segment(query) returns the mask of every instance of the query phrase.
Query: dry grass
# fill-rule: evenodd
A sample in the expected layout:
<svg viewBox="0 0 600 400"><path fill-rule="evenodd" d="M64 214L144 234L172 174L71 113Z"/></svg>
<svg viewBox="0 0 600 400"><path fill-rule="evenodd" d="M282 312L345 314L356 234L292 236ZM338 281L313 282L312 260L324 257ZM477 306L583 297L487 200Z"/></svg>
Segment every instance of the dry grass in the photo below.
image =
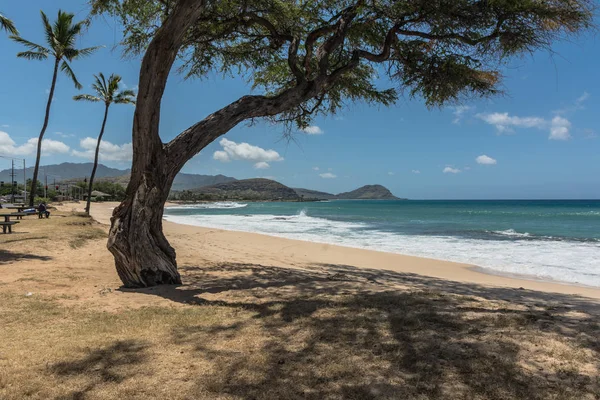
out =
<svg viewBox="0 0 600 400"><path fill-rule="evenodd" d="M200 267L188 265L181 268L185 286L132 291L95 288L106 300L135 295L149 302L160 298L161 306L126 308L108 313L92 302L65 303L76 287L87 282L68 278L85 274L72 266L60 272L65 289L55 295L37 294L27 297L2 285L0 291L0 399L205 399L600 399L600 329L597 304L573 297L448 282L407 274L361 269L338 265L312 265L301 268L223 263ZM68 224L82 217L65 216L54 221L62 227L52 241L65 249L91 225ZM0 266L14 268L25 267L28 259L12 258ZM29 234L39 237L33 228Z"/></svg>

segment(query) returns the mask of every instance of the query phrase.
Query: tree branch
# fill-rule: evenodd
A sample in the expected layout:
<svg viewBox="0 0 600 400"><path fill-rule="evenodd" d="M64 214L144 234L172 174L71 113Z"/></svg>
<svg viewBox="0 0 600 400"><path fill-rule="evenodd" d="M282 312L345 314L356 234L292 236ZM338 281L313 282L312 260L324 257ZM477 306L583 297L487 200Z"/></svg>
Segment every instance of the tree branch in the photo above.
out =
<svg viewBox="0 0 600 400"><path fill-rule="evenodd" d="M338 47L343 43L349 26L352 21L356 16L359 7L363 4L363 0L359 0L353 5L344 10L341 16L335 26L334 34L321 45L317 51L317 57L320 75L326 75L329 67L329 55Z"/></svg>
<svg viewBox="0 0 600 400"><path fill-rule="evenodd" d="M162 98L170 71L183 42L185 35L190 27L200 15L204 7L204 0L180 0L166 19L150 43L142 61L139 83L138 101L134 117L133 142L134 148L140 149L134 156L157 148L162 145L159 134L160 109ZM137 165L134 160L133 167Z"/></svg>
<svg viewBox="0 0 600 400"><path fill-rule="evenodd" d="M331 83L326 79L319 78L313 81L305 82L287 90L280 94L272 97L262 96L245 96L207 117L198 123L185 130L165 146L170 162L169 168L178 171L186 162L214 140L245 120L276 115L289 109L297 106L309 99L315 97Z"/></svg>

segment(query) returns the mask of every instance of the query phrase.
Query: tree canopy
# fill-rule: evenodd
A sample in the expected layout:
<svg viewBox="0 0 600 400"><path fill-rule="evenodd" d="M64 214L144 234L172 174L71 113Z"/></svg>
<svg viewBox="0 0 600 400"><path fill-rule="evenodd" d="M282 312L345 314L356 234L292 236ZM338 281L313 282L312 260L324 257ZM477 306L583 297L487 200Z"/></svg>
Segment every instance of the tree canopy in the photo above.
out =
<svg viewBox="0 0 600 400"><path fill-rule="evenodd" d="M486 96L498 93L501 81L500 66L509 57L549 47L553 41L578 33L592 26L593 4L591 0L351 0L307 0L289 1L275 0L241 1L205 1L202 13L187 32L179 56L179 70L187 77L204 77L213 72L245 75L255 88L270 96L276 96L295 86L310 82L319 85L314 96L310 96L295 106L271 117L305 127L313 114L334 113L345 101L361 100L388 105L396 101L400 93L406 91L413 96L422 96L430 107L460 100L462 96ZM142 54L164 21L183 0L92 0L93 13L109 13L118 17L123 25L125 52L130 55ZM383 72L396 83L393 87L382 89L377 83L378 74Z"/></svg>

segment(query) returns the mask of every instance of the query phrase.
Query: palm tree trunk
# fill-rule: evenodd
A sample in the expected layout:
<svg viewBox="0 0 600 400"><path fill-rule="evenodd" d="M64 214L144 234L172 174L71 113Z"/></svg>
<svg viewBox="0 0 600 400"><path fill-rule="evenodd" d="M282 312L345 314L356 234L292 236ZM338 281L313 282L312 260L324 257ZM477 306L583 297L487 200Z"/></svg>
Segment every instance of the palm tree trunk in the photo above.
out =
<svg viewBox="0 0 600 400"><path fill-rule="evenodd" d="M29 206L33 208L36 194L37 186L37 181L40 161L41 155L42 141L49 122L49 117L55 89L58 71L59 64L60 60L56 57L55 63L51 87L46 108L44 123L38 139L37 148L37 153L30 193Z"/></svg>
<svg viewBox="0 0 600 400"><path fill-rule="evenodd" d="M90 212L91 200L91 196L93 189L93 185L94 179L98 164L99 158L99 154L101 143L102 138L104 133L106 123L110 104L106 104L105 110L104 117L100 133L98 138L97 145L95 153L95 158L94 163L89 182L88 194L86 206L85 210L88 216Z"/></svg>

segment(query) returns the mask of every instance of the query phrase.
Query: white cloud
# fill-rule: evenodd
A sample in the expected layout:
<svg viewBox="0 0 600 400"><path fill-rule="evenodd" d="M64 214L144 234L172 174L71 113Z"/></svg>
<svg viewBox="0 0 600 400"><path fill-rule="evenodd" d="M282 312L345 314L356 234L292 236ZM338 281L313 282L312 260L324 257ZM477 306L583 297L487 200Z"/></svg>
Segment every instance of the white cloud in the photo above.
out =
<svg viewBox="0 0 600 400"><path fill-rule="evenodd" d="M394 176L395 174L395 173L390 171L389 173L388 171L388 175L390 176Z"/></svg>
<svg viewBox="0 0 600 400"><path fill-rule="evenodd" d="M7 124L5 124L0 126L3 128L8 128L11 126Z"/></svg>
<svg viewBox="0 0 600 400"><path fill-rule="evenodd" d="M536 128L543 128L547 125L547 121L542 118L536 117L523 117L511 116L507 113L490 113L488 114L477 114L477 117L481 119L487 123L495 126L499 133L509 133L514 132L513 127Z"/></svg>
<svg viewBox="0 0 600 400"><path fill-rule="evenodd" d="M102 140L100 146L100 150L99 157L101 161L130 161L132 158L132 143L127 143L120 145L114 144L108 141ZM74 156L93 160L95 156L95 152L97 144L97 139L88 137L80 141L80 146L83 150L73 150L71 154Z"/></svg>
<svg viewBox="0 0 600 400"><path fill-rule="evenodd" d="M321 169L318 167L313 167L312 169L315 171L319 171Z"/></svg>
<svg viewBox="0 0 600 400"><path fill-rule="evenodd" d="M443 173L447 174L448 173L457 174L461 172L461 170L459 169L453 168L448 166L444 168Z"/></svg>
<svg viewBox="0 0 600 400"><path fill-rule="evenodd" d="M213 155L213 159L223 162L228 162L234 160L248 161L254 163L254 168L259 169L265 169L271 167L267 162L283 161L284 159L274 150L266 150L257 146L251 145L247 143L238 143L224 138L219 142L223 149L224 150L215 151Z"/></svg>
<svg viewBox="0 0 600 400"><path fill-rule="evenodd" d="M308 135L318 135L326 133L319 127L317 126L309 126L301 130Z"/></svg>
<svg viewBox="0 0 600 400"><path fill-rule="evenodd" d="M470 166L466 166L462 169L465 171L468 171L472 168Z"/></svg>
<svg viewBox="0 0 600 400"><path fill-rule="evenodd" d="M266 162L263 161L256 163L254 166L255 169L266 169L270 168L270 165Z"/></svg>
<svg viewBox="0 0 600 400"><path fill-rule="evenodd" d="M332 173L323 173L318 175L324 179L332 179L337 178L337 175L336 175Z"/></svg>
<svg viewBox="0 0 600 400"><path fill-rule="evenodd" d="M570 131L571 125L570 121L563 117L557 116L550 120L538 117L525 117L511 116L507 113L490 113L486 114L479 114L476 116L491 125L494 125L500 134L507 133L514 133L514 127L527 128L533 128L550 131L549 139L554 140L566 140L571 138Z"/></svg>
<svg viewBox="0 0 600 400"><path fill-rule="evenodd" d="M0 153L16 155L31 155L36 153L37 151L38 138L32 138L22 145L17 145L15 141L10 136L7 132L0 131ZM62 142L49 139L44 139L42 142L42 156L68 153L70 149L69 146Z"/></svg>
<svg viewBox="0 0 600 400"><path fill-rule="evenodd" d="M584 103L588 100L591 96L586 90L582 95L575 100L573 104L563 108L554 111L555 115L560 115L571 114L579 110L581 110L585 109Z"/></svg>
<svg viewBox="0 0 600 400"><path fill-rule="evenodd" d="M454 124L459 124L461 121L464 115L465 114L474 109L474 107L472 106L461 105L461 106L452 107L455 118L453 121Z"/></svg>
<svg viewBox="0 0 600 400"><path fill-rule="evenodd" d="M73 137L76 135L72 134L67 134L60 132L55 132L54 134L61 137L65 138L69 137Z"/></svg>
<svg viewBox="0 0 600 400"><path fill-rule="evenodd" d="M576 100L576 104L579 105L580 105L586 101L592 96L586 91Z"/></svg>
<svg viewBox="0 0 600 400"><path fill-rule="evenodd" d="M554 140L567 140L571 138L569 131L571 127L571 123L567 119L557 116L552 119L550 131L551 133L549 139Z"/></svg>
<svg viewBox="0 0 600 400"><path fill-rule="evenodd" d="M213 158L218 161L224 162L228 162L231 161L228 155L225 151L215 151L214 155L213 153Z"/></svg>
<svg viewBox="0 0 600 400"><path fill-rule="evenodd" d="M414 174L419 174L422 172L419 170L414 170L414 168L411 172Z"/></svg>
<svg viewBox="0 0 600 400"><path fill-rule="evenodd" d="M497 164L497 160L490 157L486 155L481 155L476 158L476 162L479 164L484 165L495 165Z"/></svg>

